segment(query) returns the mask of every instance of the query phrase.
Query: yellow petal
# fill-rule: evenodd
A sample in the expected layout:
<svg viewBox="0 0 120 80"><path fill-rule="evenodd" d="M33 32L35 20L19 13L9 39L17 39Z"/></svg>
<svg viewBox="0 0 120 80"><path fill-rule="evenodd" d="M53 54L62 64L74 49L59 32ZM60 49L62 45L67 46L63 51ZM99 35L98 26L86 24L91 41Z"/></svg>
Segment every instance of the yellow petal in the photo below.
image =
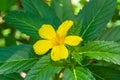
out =
<svg viewBox="0 0 120 80"><path fill-rule="evenodd" d="M36 42L33 46L33 48L36 54L41 55L45 54L51 47L52 49L52 42L48 40L40 40Z"/></svg>
<svg viewBox="0 0 120 80"><path fill-rule="evenodd" d="M68 52L67 48L63 45L61 45L53 47L52 51L51 52L51 59L54 61L59 61L61 59L66 59L68 56Z"/></svg>
<svg viewBox="0 0 120 80"><path fill-rule="evenodd" d="M66 35L68 31L72 26L73 25L73 21L69 20L65 21L59 26L59 27L57 31L57 32L59 36L64 36L62 37L66 36Z"/></svg>
<svg viewBox="0 0 120 80"><path fill-rule="evenodd" d="M65 39L64 43L69 45L74 46L78 45L83 39L81 37L77 36L67 36Z"/></svg>
<svg viewBox="0 0 120 80"><path fill-rule="evenodd" d="M56 34L55 30L54 29L51 25L43 24L45 25L41 25L43 26L39 29L39 34L41 38L46 39L52 39Z"/></svg>

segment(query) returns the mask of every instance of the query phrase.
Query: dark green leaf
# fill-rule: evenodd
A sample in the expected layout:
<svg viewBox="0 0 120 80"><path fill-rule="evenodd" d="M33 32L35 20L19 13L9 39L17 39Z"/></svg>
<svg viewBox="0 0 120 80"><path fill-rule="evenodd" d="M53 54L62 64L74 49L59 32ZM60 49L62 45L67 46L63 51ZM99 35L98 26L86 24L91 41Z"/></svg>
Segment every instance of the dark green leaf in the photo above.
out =
<svg viewBox="0 0 120 80"><path fill-rule="evenodd" d="M76 17L77 22L75 23L79 25L77 26L83 26L81 27L80 36L83 37L83 40L86 41L95 39L99 34L100 36L101 30L102 32L108 22L111 18L113 15L115 9L116 1L117 0L108 0L110 1L106 0L89 0L91 1L87 3L79 13Z"/></svg>
<svg viewBox="0 0 120 80"><path fill-rule="evenodd" d="M104 41L97 41L93 42L90 42L83 47L79 49L81 49L81 53L85 56L91 57L89 58L91 59L104 60L104 61L111 62L115 64L116 64L120 65L120 45L114 42Z"/></svg>
<svg viewBox="0 0 120 80"><path fill-rule="evenodd" d="M74 15L73 10L71 3L71 0L52 0L51 5L51 6L55 11L60 20L63 21L67 19L73 19Z"/></svg>
<svg viewBox="0 0 120 80"><path fill-rule="evenodd" d="M90 69L92 73L96 78L96 80L120 80L120 71L113 68L103 66L95 65L93 66L89 66Z"/></svg>
<svg viewBox="0 0 120 80"><path fill-rule="evenodd" d="M35 66L34 65L30 71L29 71L25 80L48 80L52 79L55 75L55 74L59 73L62 68L62 67L55 65L53 65L53 63L50 58L50 55L45 55L47 56L43 55L45 56L43 57L37 62Z"/></svg>
<svg viewBox="0 0 120 80"><path fill-rule="evenodd" d="M36 14L42 17L43 18L47 19L49 23L50 22L54 27L58 27L58 26L60 22L57 17L54 11L42 0L22 0L22 3L25 10L34 14Z"/></svg>
<svg viewBox="0 0 120 80"><path fill-rule="evenodd" d="M0 48L0 74L6 74L15 72L19 72L25 70L27 70L31 68L31 65L32 67L34 63L35 65L35 63L37 59L38 58L35 58L33 54L32 47L31 45L19 45L21 46L16 46L10 47Z"/></svg>
<svg viewBox="0 0 120 80"><path fill-rule="evenodd" d="M0 80L25 80L19 75L21 74L16 73L12 73L10 74L6 74L0 75Z"/></svg>
<svg viewBox="0 0 120 80"><path fill-rule="evenodd" d="M10 13L4 18L5 22L9 24L17 29L18 29L22 32L26 34L31 36L32 37L39 39L38 32L38 30L43 23L44 21L45 20L41 19L41 17L25 12L21 11L14 11Z"/></svg>
<svg viewBox="0 0 120 80"><path fill-rule="evenodd" d="M5 36L6 46L16 45L16 40L12 37L14 36L7 36L6 38Z"/></svg>
<svg viewBox="0 0 120 80"><path fill-rule="evenodd" d="M74 70L72 71L69 69L65 69L64 74L64 80L95 80L95 79L92 75L90 71L86 68L81 67L77 67L72 69Z"/></svg>
<svg viewBox="0 0 120 80"><path fill-rule="evenodd" d="M120 26L116 26L118 27L114 27L107 30L102 34L101 35L98 39L101 40L112 41L116 41L120 40Z"/></svg>

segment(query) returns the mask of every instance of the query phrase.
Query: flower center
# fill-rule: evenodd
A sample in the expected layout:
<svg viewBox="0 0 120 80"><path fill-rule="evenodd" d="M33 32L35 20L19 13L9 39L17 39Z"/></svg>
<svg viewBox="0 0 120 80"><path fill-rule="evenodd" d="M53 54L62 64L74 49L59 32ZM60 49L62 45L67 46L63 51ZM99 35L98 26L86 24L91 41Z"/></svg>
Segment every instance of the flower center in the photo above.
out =
<svg viewBox="0 0 120 80"><path fill-rule="evenodd" d="M57 34L53 39L54 46L56 46L64 44L64 37L62 37Z"/></svg>

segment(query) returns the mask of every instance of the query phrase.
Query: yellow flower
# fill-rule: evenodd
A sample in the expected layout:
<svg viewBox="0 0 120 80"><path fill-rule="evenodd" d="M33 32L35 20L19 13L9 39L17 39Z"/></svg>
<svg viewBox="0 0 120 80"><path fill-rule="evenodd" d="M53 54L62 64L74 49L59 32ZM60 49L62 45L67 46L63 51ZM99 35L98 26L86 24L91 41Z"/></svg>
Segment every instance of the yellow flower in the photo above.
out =
<svg viewBox="0 0 120 80"><path fill-rule="evenodd" d="M41 38L45 39L44 40L40 40L36 42L33 46L33 48L36 54L41 55L45 54L48 50L52 48L51 53L51 59L54 61L58 61L62 59L66 59L68 56L68 50L65 46L65 44L72 46L75 46L79 44L82 40L82 38L78 36L66 36L68 31L71 27L73 25L73 21L72 21L69 20L65 21L59 26L57 31L55 32L54 28L52 26L48 24L46 24L42 25L42 26L39 30L39 34Z"/></svg>

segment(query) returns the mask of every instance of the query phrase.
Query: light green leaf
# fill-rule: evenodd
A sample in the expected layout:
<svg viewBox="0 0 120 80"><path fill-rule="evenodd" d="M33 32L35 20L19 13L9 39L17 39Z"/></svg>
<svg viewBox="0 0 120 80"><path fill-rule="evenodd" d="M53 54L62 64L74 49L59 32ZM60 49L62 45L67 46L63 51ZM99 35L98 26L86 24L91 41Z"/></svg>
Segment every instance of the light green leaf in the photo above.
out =
<svg viewBox="0 0 120 80"><path fill-rule="evenodd" d="M90 42L83 47L79 48L81 49L81 54L84 54L82 55L87 56L91 59L103 60L108 62L112 62L112 63L120 65L120 45L114 42L106 41L96 41L94 42Z"/></svg>
<svg viewBox="0 0 120 80"><path fill-rule="evenodd" d="M41 19L41 17L25 12L21 11L14 11L10 13L5 17L4 18L5 22L9 24L17 29L18 29L22 32L26 34L31 36L32 37L37 38L35 39L39 39L38 30L43 23L44 21L45 20Z"/></svg>
<svg viewBox="0 0 120 80"><path fill-rule="evenodd" d="M120 54L117 54L106 52L93 51L89 51L87 52L83 52L84 57L85 56L88 56L90 59L103 60L107 62L109 62L120 65Z"/></svg>
<svg viewBox="0 0 120 80"><path fill-rule="evenodd" d="M60 20L61 21L62 21L70 19L71 20L72 19L73 20L74 15L72 6L71 1L72 0L52 0L51 5L51 6L55 11Z"/></svg>
<svg viewBox="0 0 120 80"><path fill-rule="evenodd" d="M0 80L24 80L19 73L13 73L9 74L4 74L0 75Z"/></svg>
<svg viewBox="0 0 120 80"><path fill-rule="evenodd" d="M90 0L83 8L78 14L76 17L76 22L77 20L76 24L78 24L78 26L83 26L81 27L80 36L83 37L83 40L86 41L95 39L99 34L100 36L101 30L102 32L108 22L111 18L113 15L115 8L116 4L116 0L108 0L110 1L106 0Z"/></svg>
<svg viewBox="0 0 120 80"><path fill-rule="evenodd" d="M91 51L95 51L106 52L115 53L119 54L120 52L120 44L117 43L112 41L93 41L86 44L86 45L80 48L81 53L82 52Z"/></svg>
<svg viewBox="0 0 120 80"><path fill-rule="evenodd" d="M89 66L89 68L94 76L96 77L96 80L120 80L120 71L115 69L116 68L112 68L99 65L92 65L94 66Z"/></svg>
<svg viewBox="0 0 120 80"><path fill-rule="evenodd" d="M34 14L36 14L42 17L43 18L47 19L54 27L59 27L57 26L61 23L60 22L54 11L53 9L52 11L52 8L46 4L43 0L22 0L22 4L25 10Z"/></svg>
<svg viewBox="0 0 120 80"><path fill-rule="evenodd" d="M120 26L115 26L117 27L113 27L109 29L102 33L100 37L97 39L99 40L112 41L116 41L116 43L119 39L120 41Z"/></svg>
<svg viewBox="0 0 120 80"><path fill-rule="evenodd" d="M22 45L18 46L14 46L10 47L0 48L0 74L6 74L15 72L19 72L24 70L28 70L29 69L36 63L37 59L33 54L32 47L31 45Z"/></svg>
<svg viewBox="0 0 120 80"><path fill-rule="evenodd" d="M64 71L64 79L62 80L75 80L75 75L74 77L73 71L68 68L67 67Z"/></svg>
<svg viewBox="0 0 120 80"><path fill-rule="evenodd" d="M24 79L27 80L50 80L54 78L52 77L56 76L54 75L60 72L62 68L62 67L55 65L53 65L53 63L50 58L50 55L45 55L47 56L43 55L45 56L41 58L36 64L37 65L34 65L28 73L26 78Z"/></svg>
<svg viewBox="0 0 120 80"><path fill-rule="evenodd" d="M64 74L64 79L62 80L95 80L95 79L92 75L90 71L86 68L82 67L77 67L72 69L74 70L72 71L69 69L65 69Z"/></svg>

